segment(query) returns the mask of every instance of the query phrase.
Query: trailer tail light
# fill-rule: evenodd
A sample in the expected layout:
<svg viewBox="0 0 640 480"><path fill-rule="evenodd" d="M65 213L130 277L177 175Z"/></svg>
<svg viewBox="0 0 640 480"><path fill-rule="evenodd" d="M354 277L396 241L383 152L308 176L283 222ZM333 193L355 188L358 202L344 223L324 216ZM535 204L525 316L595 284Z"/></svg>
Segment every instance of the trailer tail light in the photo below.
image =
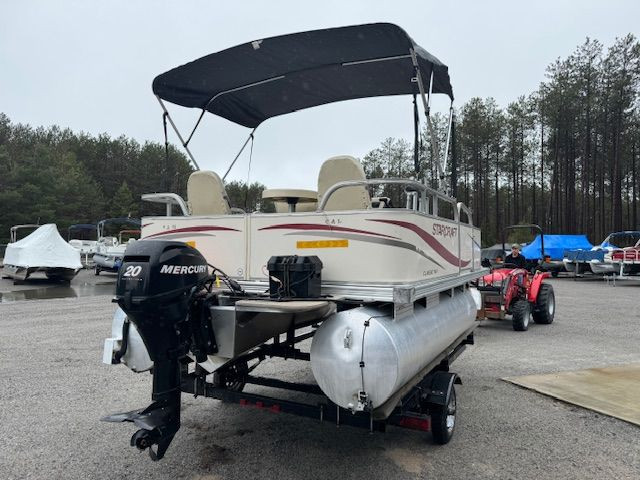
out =
<svg viewBox="0 0 640 480"><path fill-rule="evenodd" d="M273 413L280 413L282 410L279 404L266 405L261 401L257 401L253 403L246 399L240 399L238 403L242 406L253 407L259 409L264 409L269 411Z"/></svg>
<svg viewBox="0 0 640 480"><path fill-rule="evenodd" d="M423 431L427 432L431 430L430 419L426 418L422 418L409 416L404 416L398 421L398 426L409 429Z"/></svg>

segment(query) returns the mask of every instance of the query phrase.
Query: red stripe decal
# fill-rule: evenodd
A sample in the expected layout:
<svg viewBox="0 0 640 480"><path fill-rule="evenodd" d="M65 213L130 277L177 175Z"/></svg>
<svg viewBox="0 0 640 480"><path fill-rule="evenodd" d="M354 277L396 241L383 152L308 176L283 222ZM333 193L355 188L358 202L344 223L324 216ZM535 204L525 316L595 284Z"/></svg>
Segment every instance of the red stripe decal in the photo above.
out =
<svg viewBox="0 0 640 480"><path fill-rule="evenodd" d="M449 263L455 266L460 266L465 267L471 262L462 260L450 252L434 237L421 228L414 224L408 222L392 220L374 219L367 219L370 221L396 225L412 231L425 241L433 250Z"/></svg>
<svg viewBox="0 0 640 480"><path fill-rule="evenodd" d="M298 223L296 224L283 224L264 227L258 230L277 230L281 229L302 230L317 230L328 231L345 232L366 234L393 239L397 239L399 238L374 232L331 225L321 224L312 224Z"/></svg>
<svg viewBox="0 0 640 480"><path fill-rule="evenodd" d="M150 235L144 238L148 238L165 235L179 233L203 232L210 231L233 231L240 232L240 230L235 229L226 227L216 226L197 226L195 227L187 227L170 230L165 231Z"/></svg>

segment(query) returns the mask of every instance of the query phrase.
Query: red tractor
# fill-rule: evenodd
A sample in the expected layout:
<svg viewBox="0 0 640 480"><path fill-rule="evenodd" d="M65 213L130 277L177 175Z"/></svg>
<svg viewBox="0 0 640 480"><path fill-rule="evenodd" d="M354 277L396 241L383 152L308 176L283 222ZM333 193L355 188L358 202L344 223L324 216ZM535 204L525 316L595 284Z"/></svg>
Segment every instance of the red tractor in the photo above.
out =
<svg viewBox="0 0 640 480"><path fill-rule="evenodd" d="M531 274L529 270L507 263L493 267L490 273L478 280L477 288L481 295L482 305L478 312L478 319L505 319L507 315L511 316L514 331L526 331L532 318L537 324L552 324L555 313L555 298L553 286L543 281L552 275L548 272L535 271ZM511 229L515 227L507 227Z"/></svg>

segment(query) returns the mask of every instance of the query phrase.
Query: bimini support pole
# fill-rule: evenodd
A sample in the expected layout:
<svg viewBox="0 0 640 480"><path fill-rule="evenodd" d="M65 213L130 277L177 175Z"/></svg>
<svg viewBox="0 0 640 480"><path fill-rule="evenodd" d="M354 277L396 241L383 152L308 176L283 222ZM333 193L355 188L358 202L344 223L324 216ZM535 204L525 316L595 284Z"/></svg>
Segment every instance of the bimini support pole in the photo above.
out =
<svg viewBox="0 0 640 480"><path fill-rule="evenodd" d="M169 113L161 98L157 94L156 97L161 106L163 110L165 115L173 129L187 153L196 170L200 170L199 166L191 152L188 147L188 141L185 141L182 136Z"/></svg>
<svg viewBox="0 0 640 480"><path fill-rule="evenodd" d="M450 106L449 112L448 127L444 155L442 161L442 175L440 180L444 185L445 181L444 172L446 172L447 167L449 150L451 138L452 128L452 122L454 110L453 105L453 101L451 101Z"/></svg>
<svg viewBox="0 0 640 480"><path fill-rule="evenodd" d="M433 84L433 69L431 72L429 83L429 93L425 92L424 84L416 55L414 50L410 48L410 52L415 71L415 81L417 82L420 94L425 112L425 116L427 127L429 133L432 158L435 160L438 173L438 188L442 191L441 179L444 179L444 170L440 158L437 140L437 138L430 115L430 106Z"/></svg>
<svg viewBox="0 0 640 480"><path fill-rule="evenodd" d="M238 159L246 147L249 142L249 141L253 141L254 135L255 130L256 131L257 127L255 127L250 133L246 140L237 154L233 160L222 178L223 182L224 181Z"/></svg>

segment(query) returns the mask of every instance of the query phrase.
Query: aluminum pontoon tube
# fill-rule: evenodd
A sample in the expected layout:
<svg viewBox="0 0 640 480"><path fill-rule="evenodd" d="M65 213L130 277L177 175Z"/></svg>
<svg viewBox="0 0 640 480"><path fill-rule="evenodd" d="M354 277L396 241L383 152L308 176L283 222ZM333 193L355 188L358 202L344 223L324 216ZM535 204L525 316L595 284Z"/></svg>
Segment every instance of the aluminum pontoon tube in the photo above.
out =
<svg viewBox="0 0 640 480"><path fill-rule="evenodd" d="M330 400L342 407L357 410L359 401L363 399L374 409L383 404L397 391L464 332L473 326L476 319L476 304L469 290L457 290L450 296L451 291L429 299L427 308L416 303L413 314L394 320L392 315L385 316L386 311L370 306L360 307L337 313L323 323L314 335L311 350L311 367L317 383Z"/></svg>

